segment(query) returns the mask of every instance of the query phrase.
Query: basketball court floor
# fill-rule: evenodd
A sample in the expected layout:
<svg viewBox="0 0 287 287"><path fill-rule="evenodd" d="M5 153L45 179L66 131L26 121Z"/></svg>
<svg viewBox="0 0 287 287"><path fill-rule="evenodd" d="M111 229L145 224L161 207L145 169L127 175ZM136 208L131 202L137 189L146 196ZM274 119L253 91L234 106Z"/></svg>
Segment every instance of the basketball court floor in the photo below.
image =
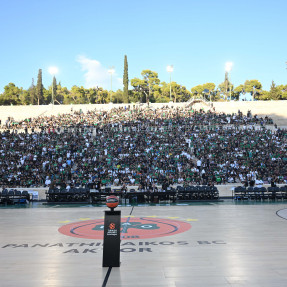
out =
<svg viewBox="0 0 287 287"><path fill-rule="evenodd" d="M141 206L120 206L115 210L122 210L122 223L127 225L126 232L122 234L121 249L121 267L102 268L102 255L103 217L106 206L49 206L38 203L25 207L0 207L1 218L0 223L0 286L43 287L56 287L75 286L79 287L106 286L140 286L163 287L218 286L269 286L287 287L287 202L265 203L236 203L231 200L219 203Z"/></svg>

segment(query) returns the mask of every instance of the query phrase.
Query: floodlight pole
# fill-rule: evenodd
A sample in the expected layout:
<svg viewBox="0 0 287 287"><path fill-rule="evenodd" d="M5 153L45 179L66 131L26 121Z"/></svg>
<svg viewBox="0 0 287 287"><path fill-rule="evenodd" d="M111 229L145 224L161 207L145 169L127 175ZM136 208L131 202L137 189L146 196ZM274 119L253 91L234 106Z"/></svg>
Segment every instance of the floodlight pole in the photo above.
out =
<svg viewBox="0 0 287 287"><path fill-rule="evenodd" d="M227 98L229 97L227 96L228 94L228 86L229 82L228 77L228 73L226 70L225 75L225 90L226 102L228 99Z"/></svg>
<svg viewBox="0 0 287 287"><path fill-rule="evenodd" d="M112 75L113 75L115 71L114 67L111 67L108 71L108 72L111 76L111 84L110 99L110 103L112 103Z"/></svg>
<svg viewBox="0 0 287 287"><path fill-rule="evenodd" d="M53 76L52 85L52 106L54 106L54 78Z"/></svg>
<svg viewBox="0 0 287 287"><path fill-rule="evenodd" d="M170 103L171 101L171 71L170 73Z"/></svg>
<svg viewBox="0 0 287 287"><path fill-rule="evenodd" d="M111 74L111 91L110 98L110 102L112 102L112 72Z"/></svg>
<svg viewBox="0 0 287 287"><path fill-rule="evenodd" d="M226 102L228 97L228 95L227 97L228 94L227 90L229 86L229 82L231 84L229 81L229 73L232 69L233 63L231 62L226 62L225 65L225 79L226 95ZM230 101L231 99L231 85L230 87Z"/></svg>

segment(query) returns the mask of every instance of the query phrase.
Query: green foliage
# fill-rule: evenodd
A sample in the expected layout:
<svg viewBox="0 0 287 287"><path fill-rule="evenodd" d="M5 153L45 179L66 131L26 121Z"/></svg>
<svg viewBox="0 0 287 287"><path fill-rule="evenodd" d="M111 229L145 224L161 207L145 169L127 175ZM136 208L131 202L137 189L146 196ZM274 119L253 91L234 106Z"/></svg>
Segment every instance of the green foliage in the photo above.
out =
<svg viewBox="0 0 287 287"><path fill-rule="evenodd" d="M214 100L217 93L215 93L215 89L216 85L213 83L205 83L205 84L194 86L196 87L191 88L192 96L197 98L202 97L203 97L207 100Z"/></svg>
<svg viewBox="0 0 287 287"><path fill-rule="evenodd" d="M270 100L270 92L268 91L262 91L260 96L260 100Z"/></svg>
<svg viewBox="0 0 287 287"><path fill-rule="evenodd" d="M158 78L158 73L154 72L150 70L143 70L141 73L142 76L144 80L146 86L148 90L148 94L146 94L146 102L149 103L151 97L155 87L155 85L159 85L160 84L160 80Z"/></svg>
<svg viewBox="0 0 287 287"><path fill-rule="evenodd" d="M219 99L223 99L228 100L226 99L230 97L230 93L232 96L233 92L233 88L234 88L232 83L228 81L225 81L218 85L219 96L218 94L219 98Z"/></svg>
<svg viewBox="0 0 287 287"><path fill-rule="evenodd" d="M37 101L38 105L43 104L43 92L42 75L42 69L39 69L38 74L37 84L36 89Z"/></svg>
<svg viewBox="0 0 287 287"><path fill-rule="evenodd" d="M233 93L233 99L238 100L240 100L240 98L244 93L245 95L244 85L242 84L234 88Z"/></svg>
<svg viewBox="0 0 287 287"><path fill-rule="evenodd" d="M242 84L234 88L234 92L237 93L243 93L244 91L244 85Z"/></svg>
<svg viewBox="0 0 287 287"><path fill-rule="evenodd" d="M20 88L16 87L14 83L10 83L4 87L4 93L1 95L0 100L0 105L16 105L21 103L21 97L23 92L22 88Z"/></svg>
<svg viewBox="0 0 287 287"><path fill-rule="evenodd" d="M214 83L207 83L193 87L190 93L185 87L173 81L172 83L161 82L156 72L149 70L143 70L141 73L142 78L133 78L130 82L133 89L129 90L125 88L125 84L123 90L119 90L110 93L106 90L100 87L87 89L83 87L74 86L69 90L56 81L54 76L52 84L47 90L43 87L42 80L42 70L39 68L37 83L35 87L33 78L30 87L26 90L17 87L14 83L10 83L4 87L4 91L0 96L0 105L21 105L40 104L46 105L52 103L52 90L54 94L54 104L100 104L109 103L111 98L113 103L141 102L145 103L154 102L158 103L160 102L165 103L170 101L170 89L171 91L171 99L175 102L183 102L187 101L192 97L203 97L207 100L216 101L222 101L230 98L238 101L246 93L254 94L254 99L265 100L287 100L287 85L279 85L277 87L273 81L269 91L263 91L261 83L257 79L250 80L246 80L245 83L234 88L228 77L226 72L224 82L218 85L217 90ZM124 83L129 83L127 58L125 55L124 79Z"/></svg>
<svg viewBox="0 0 287 287"><path fill-rule="evenodd" d="M194 96L198 95L202 95L203 89L204 91L203 85L198 85L196 86L192 88L191 87L191 91Z"/></svg>
<svg viewBox="0 0 287 287"><path fill-rule="evenodd" d="M20 104L25 105L29 105L31 102L31 98L30 94L28 90L23 90L21 94L20 92L19 101L20 99Z"/></svg>
<svg viewBox="0 0 287 287"><path fill-rule="evenodd" d="M98 88L97 91L97 103L100 104L104 104L109 102L109 94L107 90L103 90L102 88Z"/></svg>
<svg viewBox="0 0 287 287"><path fill-rule="evenodd" d="M125 54L124 62L124 66L123 83L124 87L123 90L123 102L128 103L129 101L128 84L129 84L128 71L128 66L127 57Z"/></svg>
<svg viewBox="0 0 287 287"><path fill-rule="evenodd" d="M144 79L134 78L131 81L131 85L134 89L134 98L136 99L136 103L138 101L142 102L146 102L146 100L148 96L149 89L148 88L147 83Z"/></svg>
<svg viewBox="0 0 287 287"><path fill-rule="evenodd" d="M57 82L55 76L53 77L52 88L52 103L54 104L57 94Z"/></svg>
<svg viewBox="0 0 287 287"><path fill-rule="evenodd" d="M97 96L97 89L95 88L88 88L90 89L86 89L85 93L88 103L94 104L96 102Z"/></svg>
<svg viewBox="0 0 287 287"><path fill-rule="evenodd" d="M226 72L224 82L223 82L218 85L218 89L217 98L219 100L227 100L229 97L230 101L234 93L233 90L234 89L233 85L229 80L228 76L228 72Z"/></svg>
<svg viewBox="0 0 287 287"><path fill-rule="evenodd" d="M209 90L209 92L213 92L216 86L214 83L204 83L206 84L198 85L196 86L191 89L191 92L194 93L200 94L202 95L204 90Z"/></svg>
<svg viewBox="0 0 287 287"><path fill-rule="evenodd" d="M261 90L262 86L262 85L258 80L254 79L255 80L246 80L244 84L244 88L245 92L249 93L253 92L254 87L257 91Z"/></svg>
<svg viewBox="0 0 287 287"><path fill-rule="evenodd" d="M269 99L272 100L278 100L282 98L281 95L282 97L282 92L279 87L278 85L277 87L274 81L272 81L269 94Z"/></svg>
<svg viewBox="0 0 287 287"><path fill-rule="evenodd" d="M214 83L205 83L204 85L203 83L203 88L209 90L210 91L214 91L214 90L216 86Z"/></svg>
<svg viewBox="0 0 287 287"><path fill-rule="evenodd" d="M214 102L215 101L220 101L222 100L221 97L220 91L217 89L210 93L210 100Z"/></svg>
<svg viewBox="0 0 287 287"><path fill-rule="evenodd" d="M113 93L112 98L112 102L115 103L125 103L125 99L126 99L124 95L124 92L122 90L118 89L117 91Z"/></svg>
<svg viewBox="0 0 287 287"><path fill-rule="evenodd" d="M279 85L278 88L281 92L281 98L279 99L286 100L287 100L287 85Z"/></svg>
<svg viewBox="0 0 287 287"><path fill-rule="evenodd" d="M142 98L142 93L136 90L131 90L129 94L129 98L131 103L134 103L141 102Z"/></svg>
<svg viewBox="0 0 287 287"><path fill-rule="evenodd" d="M191 97L191 93L187 90L185 86L182 86L175 82L171 82L171 100L174 102L185 102ZM168 83L162 82L162 94L165 100L165 102L169 101L170 95L170 83Z"/></svg>
<svg viewBox="0 0 287 287"><path fill-rule="evenodd" d="M86 91L81 85L81 87L73 86L71 90L71 95L74 101L73 103L76 104L83 104L88 102L87 98Z"/></svg>
<svg viewBox="0 0 287 287"><path fill-rule="evenodd" d="M27 92L28 92L28 94L26 98L25 99L24 103L27 104L35 105L37 102L37 93L36 86L34 84L34 79L32 79L32 83Z"/></svg>
<svg viewBox="0 0 287 287"><path fill-rule="evenodd" d="M42 104L43 104L47 105L52 103L52 86L50 86L49 89L47 89L43 88L43 100Z"/></svg>
<svg viewBox="0 0 287 287"><path fill-rule="evenodd" d="M252 95L254 99L259 99L261 98L262 90L262 85L258 80L254 79L252 80L246 80L244 84L244 91L251 94Z"/></svg>

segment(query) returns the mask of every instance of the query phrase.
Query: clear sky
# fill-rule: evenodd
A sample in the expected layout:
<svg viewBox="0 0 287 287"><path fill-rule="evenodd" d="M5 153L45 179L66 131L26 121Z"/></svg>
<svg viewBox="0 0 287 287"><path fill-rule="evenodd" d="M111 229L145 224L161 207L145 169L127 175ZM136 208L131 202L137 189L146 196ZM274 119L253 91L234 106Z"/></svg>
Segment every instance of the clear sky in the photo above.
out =
<svg viewBox="0 0 287 287"><path fill-rule="evenodd" d="M11 82L25 89L29 88L33 77L36 84L39 67L43 70L43 83L46 88L52 83L52 76L48 73L49 66L58 66L59 72L55 78L70 89L74 85L87 87L100 86L110 90L110 76L107 71L113 65L116 72L113 76L113 89L122 88L124 54L128 56L129 78L140 77L142 69L150 69L157 72L161 81L169 82L169 75L166 69L167 65L174 64L172 80L188 88L208 82L213 82L217 85L224 81L224 67L227 60L234 63L230 76L231 82L236 86L243 83L248 79L258 79L263 85L264 89L269 90L272 79L277 84L287 84L287 36L287 0L240 0L200 0L147 0L143 1L127 0L111 0L107 1L89 0L0 0L0 25L1 29L0 56L0 92L3 92L4 86Z"/></svg>

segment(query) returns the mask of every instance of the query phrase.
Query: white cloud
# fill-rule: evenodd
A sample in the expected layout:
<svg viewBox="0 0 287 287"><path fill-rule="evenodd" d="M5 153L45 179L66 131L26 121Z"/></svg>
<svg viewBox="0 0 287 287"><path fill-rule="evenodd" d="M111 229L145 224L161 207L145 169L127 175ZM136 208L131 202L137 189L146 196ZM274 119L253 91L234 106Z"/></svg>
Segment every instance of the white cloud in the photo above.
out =
<svg viewBox="0 0 287 287"><path fill-rule="evenodd" d="M84 73L85 84L85 88L100 87L109 90L111 89L111 76L108 72L109 69L102 66L102 64L98 61L94 59L90 59L85 56L81 55L80 54L77 58L77 63L78 61L81 65L82 70L86 73ZM114 91L122 88L122 79L118 77L116 72L112 75L113 79L112 77L113 84L112 82L112 87Z"/></svg>

